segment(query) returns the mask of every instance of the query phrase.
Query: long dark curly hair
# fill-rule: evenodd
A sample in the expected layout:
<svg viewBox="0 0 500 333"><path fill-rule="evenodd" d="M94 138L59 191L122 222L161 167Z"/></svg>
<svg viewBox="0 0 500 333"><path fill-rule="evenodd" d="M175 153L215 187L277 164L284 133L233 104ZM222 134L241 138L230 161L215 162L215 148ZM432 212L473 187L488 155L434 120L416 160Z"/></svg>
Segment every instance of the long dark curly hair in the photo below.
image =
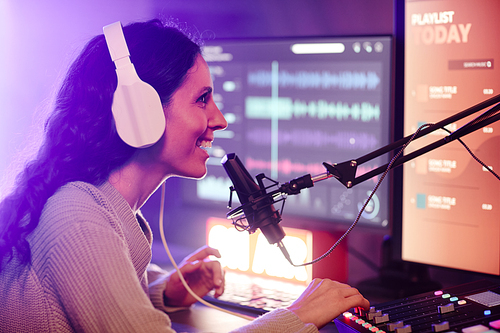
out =
<svg viewBox="0 0 500 333"><path fill-rule="evenodd" d="M37 226L44 206L49 197L53 195L60 186L72 181L83 181L96 185L101 184L107 180L111 172L123 165L131 158L136 149L125 144L118 136L111 110L112 97L117 85L115 67L112 61L103 35L99 35L90 40L68 70L56 97L54 108L47 120L44 129L44 139L34 159L27 163L17 177L12 192L0 202L0 272L14 256L18 256L21 264L30 264L31 254L27 237ZM163 106L168 105L173 94L182 83L188 70L193 66L197 55L201 53L199 42L170 24L163 24L159 19L146 22L134 23L124 27L124 33L133 63L140 78L154 87L160 96Z"/></svg>

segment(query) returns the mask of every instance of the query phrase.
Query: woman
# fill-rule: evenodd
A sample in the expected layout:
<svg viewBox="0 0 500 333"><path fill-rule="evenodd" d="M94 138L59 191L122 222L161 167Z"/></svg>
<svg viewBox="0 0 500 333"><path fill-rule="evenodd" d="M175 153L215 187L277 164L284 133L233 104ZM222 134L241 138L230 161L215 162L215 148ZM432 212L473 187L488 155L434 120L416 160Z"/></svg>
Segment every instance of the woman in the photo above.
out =
<svg viewBox="0 0 500 333"><path fill-rule="evenodd" d="M117 134L111 110L113 94L117 84L115 69L103 36L97 36L89 42L71 67L56 98L54 110L46 122L44 140L35 159L29 163L17 178L15 190L0 203L0 287L2 291L0 310L0 331L71 332L77 331L136 332L173 332L167 312L178 307L187 307L195 302L179 282L178 276L151 267L151 229L138 210L157 188L170 176L201 178L206 174L207 147L211 146L214 131L224 129L227 123L213 101L213 86L208 68L201 55L199 45L178 30L153 21L128 25L124 30L132 61L141 79L153 86L160 96L166 120L165 132L159 141L148 148L138 149L126 145ZM287 309L273 311L243 327L241 331L272 332L295 331L314 332L344 311L354 306L369 307L368 302L354 288L328 280L315 280L298 300ZM223 273L217 261L208 260L209 255L219 255L217 250L205 247L188 257L179 268L194 291L201 296L214 289L217 297L224 289Z"/></svg>

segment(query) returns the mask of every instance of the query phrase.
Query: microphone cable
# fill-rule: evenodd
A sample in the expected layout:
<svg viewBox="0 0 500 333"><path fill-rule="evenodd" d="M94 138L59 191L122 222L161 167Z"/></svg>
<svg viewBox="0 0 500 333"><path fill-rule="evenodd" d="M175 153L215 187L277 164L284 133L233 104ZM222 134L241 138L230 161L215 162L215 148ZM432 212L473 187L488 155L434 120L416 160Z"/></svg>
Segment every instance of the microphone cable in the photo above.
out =
<svg viewBox="0 0 500 333"><path fill-rule="evenodd" d="M360 220L362 214L372 198L375 193L390 170L395 162L400 156L406 148L415 138L419 132L423 129L432 125L431 123L427 123L420 126L417 130L408 140L403 146L400 150L391 160L386 169L378 181L365 202L354 221L344 233L329 250L319 257L309 262L304 263L300 264L294 264L289 254L284 245L281 241L277 244L284 256L291 265L295 267L302 267L308 265L314 264L322 260L332 253L331 252L340 244L354 228Z"/></svg>
<svg viewBox="0 0 500 333"><path fill-rule="evenodd" d="M485 164L482 160L478 158L466 144L459 138L457 138L457 141L462 144L463 148L464 147L474 160L480 164L495 177L499 180L500 180L500 176L490 167ZM446 131L450 134L454 133L443 127L442 129Z"/></svg>
<svg viewBox="0 0 500 333"><path fill-rule="evenodd" d="M355 220L345 232L329 250L319 257L309 262L301 264L294 264L284 245L281 241L277 244L284 256L291 265L295 267L300 267L316 263L328 256L352 230L358 222L363 212L383 180L388 173L394 163L400 156L406 148L415 138L420 131L425 128L433 125L431 122L420 126L417 130L403 146L399 152L393 157L388 166L377 183L366 201L360 210ZM476 161L480 164L495 177L500 181L500 176L490 167L488 166L472 152L470 148L459 138L457 139L472 157ZM440 127L451 135L453 133L444 127Z"/></svg>

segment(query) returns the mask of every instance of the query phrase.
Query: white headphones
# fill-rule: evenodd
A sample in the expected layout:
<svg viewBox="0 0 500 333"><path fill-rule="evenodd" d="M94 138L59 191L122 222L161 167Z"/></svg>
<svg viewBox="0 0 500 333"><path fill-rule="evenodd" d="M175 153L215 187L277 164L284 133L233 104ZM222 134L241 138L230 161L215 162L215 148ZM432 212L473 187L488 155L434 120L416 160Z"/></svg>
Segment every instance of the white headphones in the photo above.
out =
<svg viewBox="0 0 500 333"><path fill-rule="evenodd" d="M119 21L103 27L103 30L108 48L112 59L115 64L118 83L113 99L112 110L116 125L117 131L122 140L129 145L138 148L145 148L150 146L157 142L163 134L165 129L165 118L159 95L154 88L139 78L134 66L130 60L130 55L123 32L121 23Z"/></svg>

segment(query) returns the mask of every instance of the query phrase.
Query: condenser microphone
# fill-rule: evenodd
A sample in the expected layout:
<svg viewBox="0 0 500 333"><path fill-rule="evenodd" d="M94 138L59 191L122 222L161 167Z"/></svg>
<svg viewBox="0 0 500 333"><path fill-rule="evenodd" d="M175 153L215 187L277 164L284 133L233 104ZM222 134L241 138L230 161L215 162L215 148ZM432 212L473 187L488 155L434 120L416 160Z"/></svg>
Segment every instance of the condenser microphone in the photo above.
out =
<svg viewBox="0 0 500 333"><path fill-rule="evenodd" d="M281 220L281 214L273 207L274 201L273 196L267 193L265 187L261 184L256 183L246 169L236 154L232 153L224 156L221 162L234 187L232 187L237 194L241 205L238 209L242 209L248 224L248 229L249 233L253 233L258 229L260 229L270 244L276 244L280 245L281 240L285 237L285 233L283 229L279 224Z"/></svg>

